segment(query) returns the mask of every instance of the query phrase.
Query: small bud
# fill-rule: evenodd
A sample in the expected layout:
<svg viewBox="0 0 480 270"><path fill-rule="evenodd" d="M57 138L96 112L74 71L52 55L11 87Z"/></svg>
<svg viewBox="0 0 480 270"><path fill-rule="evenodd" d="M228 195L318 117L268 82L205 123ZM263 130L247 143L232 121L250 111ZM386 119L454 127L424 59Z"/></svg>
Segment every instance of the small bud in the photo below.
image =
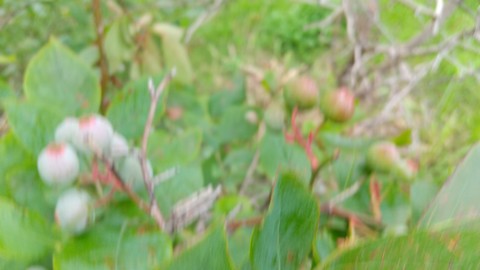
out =
<svg viewBox="0 0 480 270"><path fill-rule="evenodd" d="M77 119L75 118L69 117L64 119L62 123L56 128L55 133L55 141L60 142L72 144L76 142L75 141L79 134L79 124Z"/></svg>
<svg viewBox="0 0 480 270"><path fill-rule="evenodd" d="M91 115L79 119L79 130L80 128L79 136L77 139L77 145L82 151L89 152L87 151L102 152L108 150L113 134L113 130L112 126L109 121L105 118L101 116L97 115Z"/></svg>
<svg viewBox="0 0 480 270"><path fill-rule="evenodd" d="M266 123L268 127L274 130L282 130L284 126L285 122L285 117L286 117L284 109L280 104L276 103L270 103L266 109L264 116L265 123Z"/></svg>
<svg viewBox="0 0 480 270"><path fill-rule="evenodd" d="M116 159L125 156L129 153L129 146L127 140L121 135L117 133L114 133L109 147L109 157L112 159Z"/></svg>
<svg viewBox="0 0 480 270"><path fill-rule="evenodd" d="M249 123L253 125L257 124L258 122L258 117L256 112L252 110L245 112L245 120Z"/></svg>
<svg viewBox="0 0 480 270"><path fill-rule="evenodd" d="M291 108L298 107L298 109L309 109L315 106L319 99L319 92L318 87L315 81L311 78L307 76L302 76L292 80L286 84L284 92L285 101L287 105Z"/></svg>
<svg viewBox="0 0 480 270"><path fill-rule="evenodd" d="M184 112L183 108L179 106L171 106L166 109L166 114L169 119L173 121L176 121L183 117Z"/></svg>
<svg viewBox="0 0 480 270"><path fill-rule="evenodd" d="M55 210L55 219L58 225L64 230L70 233L78 234L84 231L87 225L89 216L89 206L90 198L87 192L75 189L71 189L67 191L58 199Z"/></svg>
<svg viewBox="0 0 480 270"><path fill-rule="evenodd" d="M72 147L67 144L61 143L50 143L40 154L37 163L38 170L41 177L44 182L49 185L56 184L67 185L72 183L79 174L79 161L76 153Z"/></svg>
<svg viewBox="0 0 480 270"><path fill-rule="evenodd" d="M355 105L355 98L352 92L343 87L338 90L327 93L322 99L321 106L322 111L326 118L330 119L337 122L345 122L351 119L354 113Z"/></svg>
<svg viewBox="0 0 480 270"><path fill-rule="evenodd" d="M115 167L122 179L129 185L135 187L140 187L144 185L143 174L141 165L138 153L132 153L123 158L115 163ZM150 177L154 176L152 168L150 161L147 161L147 169Z"/></svg>
<svg viewBox="0 0 480 270"><path fill-rule="evenodd" d="M381 142L371 146L368 152L367 157L367 161L371 168L377 171L382 172L394 172L398 166L398 164L402 162L400 155L397 148L393 143L389 142Z"/></svg>

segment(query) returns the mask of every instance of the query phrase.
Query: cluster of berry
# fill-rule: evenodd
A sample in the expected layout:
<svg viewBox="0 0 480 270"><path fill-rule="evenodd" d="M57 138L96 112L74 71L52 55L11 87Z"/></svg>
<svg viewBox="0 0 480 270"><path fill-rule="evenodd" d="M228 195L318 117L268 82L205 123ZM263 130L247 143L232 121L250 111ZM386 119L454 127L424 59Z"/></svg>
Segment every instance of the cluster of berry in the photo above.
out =
<svg viewBox="0 0 480 270"><path fill-rule="evenodd" d="M55 130L55 141L46 146L39 155L37 163L39 173L41 178L48 186L70 187L79 177L82 170L81 161L85 160L87 165L91 165L97 159L105 160L107 164L112 164L112 168L117 172L121 179L128 180L127 184L142 183L143 177L137 149L131 149L126 139L121 135L115 132L109 121L100 115L91 115L79 118L66 118ZM70 233L77 234L83 232L92 216L92 199L87 191L77 188L69 188L58 199L55 210L55 220L62 229ZM95 174L87 175L90 179L95 178ZM148 173L153 174L150 164Z"/></svg>

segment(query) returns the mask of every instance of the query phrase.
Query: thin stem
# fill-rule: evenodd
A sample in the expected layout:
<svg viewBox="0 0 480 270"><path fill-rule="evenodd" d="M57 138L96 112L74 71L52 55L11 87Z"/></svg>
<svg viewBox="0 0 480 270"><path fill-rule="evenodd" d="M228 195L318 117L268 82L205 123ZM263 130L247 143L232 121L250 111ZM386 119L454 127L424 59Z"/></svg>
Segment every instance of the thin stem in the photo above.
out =
<svg viewBox="0 0 480 270"><path fill-rule="evenodd" d="M96 39L95 43L99 54L99 63L100 71L101 79L100 77L101 95L101 110L105 112L106 106L106 102L105 98L108 85L109 77L108 64L104 48L103 46L104 42L104 27L102 22L102 18L100 0L92 0L92 5L94 24L96 35Z"/></svg>
<svg viewBox="0 0 480 270"><path fill-rule="evenodd" d="M155 197L154 188L154 184L151 176L149 173L147 161L147 151L149 135L150 135L156 110L158 104L159 98L175 74L175 70L173 70L168 74L166 75L160 84L155 90L152 80L149 81L149 86L148 90L151 97L151 101L148 116L146 121L143 135L142 139L140 157L139 157L142 170L142 173L145 186L149 195L150 200L149 207L150 213L155 219L162 229L166 228L165 220L159 208Z"/></svg>

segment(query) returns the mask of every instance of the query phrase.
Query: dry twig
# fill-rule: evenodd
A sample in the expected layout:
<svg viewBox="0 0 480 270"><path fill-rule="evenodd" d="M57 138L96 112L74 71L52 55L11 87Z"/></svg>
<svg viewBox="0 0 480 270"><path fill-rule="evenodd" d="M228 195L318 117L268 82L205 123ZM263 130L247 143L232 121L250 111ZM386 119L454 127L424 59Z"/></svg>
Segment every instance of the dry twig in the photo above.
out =
<svg viewBox="0 0 480 270"><path fill-rule="evenodd" d="M154 187L154 183L148 171L147 158L147 152L148 140L153 124L155 114L159 99L161 95L175 74L175 68L169 73L167 74L159 85L155 90L155 88L151 79L150 78L148 90L150 94L151 100L149 111L145 126L141 144L140 157L139 157L142 170L143 178L145 186L149 195L150 203L149 202L150 214L154 218L162 229L165 229L165 220L160 210L157 202L155 196Z"/></svg>

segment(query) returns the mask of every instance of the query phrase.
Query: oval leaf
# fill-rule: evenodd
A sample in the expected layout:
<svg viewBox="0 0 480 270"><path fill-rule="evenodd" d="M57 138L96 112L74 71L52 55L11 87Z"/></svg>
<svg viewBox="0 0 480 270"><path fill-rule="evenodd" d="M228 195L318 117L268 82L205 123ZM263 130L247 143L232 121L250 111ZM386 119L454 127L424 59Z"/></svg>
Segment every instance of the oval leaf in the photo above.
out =
<svg viewBox="0 0 480 270"><path fill-rule="evenodd" d="M317 227L319 215L319 210L315 198L306 189L293 175L287 174L281 177L276 185L273 197L273 203L262 227L255 232L252 238L251 253L251 260L253 269L293 269L291 270L299 269L299 266L310 251Z"/></svg>
<svg viewBox="0 0 480 270"><path fill-rule="evenodd" d="M100 104L100 88L96 77L91 69L85 64L71 51L54 39L51 39L49 43L40 50L33 58L29 64L26 71L24 84L25 92L27 98L36 102L45 104L63 113L63 116L72 115L78 115L89 112L97 112Z"/></svg>
<svg viewBox="0 0 480 270"><path fill-rule="evenodd" d="M165 269L172 270L202 269L223 270L233 269L232 266L231 259L228 253L225 232L221 226L218 226L211 231L203 240L184 252L170 263Z"/></svg>
<svg viewBox="0 0 480 270"><path fill-rule="evenodd" d="M157 267L172 255L171 241L167 236L159 232L145 232L138 228L129 227L126 223L123 226L97 225L90 231L86 234L76 238L72 238L60 248L59 252L54 257L54 269L71 270L99 270L120 269L124 270L135 269L153 269Z"/></svg>
<svg viewBox="0 0 480 270"><path fill-rule="evenodd" d="M8 260L31 262L37 260L47 254L53 248L53 233L50 226L42 218L33 213L19 207L4 198L0 198L0 258L4 258Z"/></svg>
<svg viewBox="0 0 480 270"><path fill-rule="evenodd" d="M426 211L419 225L428 227L440 223L452 221L456 222L468 219L476 218L480 217L480 198L477 191L480 190L480 145L476 145L470 152L462 163L458 167L450 179L446 181L444 185L436 197Z"/></svg>

